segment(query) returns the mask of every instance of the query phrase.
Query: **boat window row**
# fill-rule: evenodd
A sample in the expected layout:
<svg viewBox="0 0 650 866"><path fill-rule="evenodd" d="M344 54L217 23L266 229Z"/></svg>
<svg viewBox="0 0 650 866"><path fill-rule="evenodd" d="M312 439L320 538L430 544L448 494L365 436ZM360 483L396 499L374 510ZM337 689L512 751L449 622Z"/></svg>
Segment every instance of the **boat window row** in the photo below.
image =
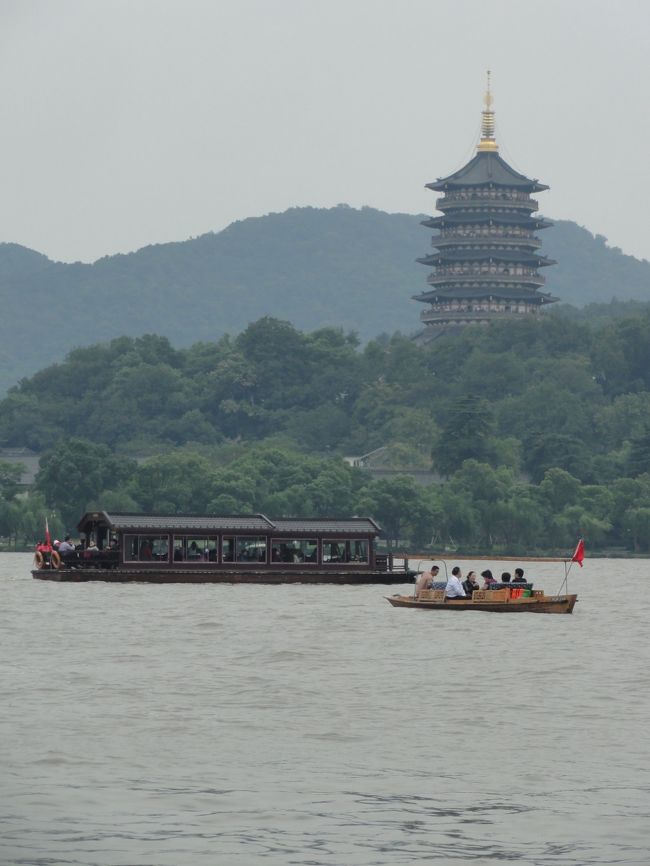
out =
<svg viewBox="0 0 650 866"><path fill-rule="evenodd" d="M270 543L266 536L205 536L124 534L124 562L169 562L170 556L174 562L201 563L267 563L269 554L271 563L295 564L314 563L332 564L349 563L369 563L370 549L368 539L345 538L324 540L299 538L271 538Z"/></svg>

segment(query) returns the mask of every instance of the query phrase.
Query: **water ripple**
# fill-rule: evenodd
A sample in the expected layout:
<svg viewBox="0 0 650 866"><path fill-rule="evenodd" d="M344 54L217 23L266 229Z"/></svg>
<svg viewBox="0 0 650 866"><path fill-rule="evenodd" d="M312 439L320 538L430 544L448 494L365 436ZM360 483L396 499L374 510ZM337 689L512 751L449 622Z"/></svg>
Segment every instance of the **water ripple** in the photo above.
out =
<svg viewBox="0 0 650 866"><path fill-rule="evenodd" d="M30 556L0 556L0 703L0 863L4 866L231 866L385 866L509 862L531 866L590 866L649 863L650 780L646 729L650 708L650 647L646 634L650 608L643 563L590 561L576 581L581 601L573 617L504 617L486 614L428 615L389 608L381 587L300 587L45 585L29 579ZM555 564L535 565L536 580L552 589L560 582ZM625 579L629 597L606 592L608 584Z"/></svg>

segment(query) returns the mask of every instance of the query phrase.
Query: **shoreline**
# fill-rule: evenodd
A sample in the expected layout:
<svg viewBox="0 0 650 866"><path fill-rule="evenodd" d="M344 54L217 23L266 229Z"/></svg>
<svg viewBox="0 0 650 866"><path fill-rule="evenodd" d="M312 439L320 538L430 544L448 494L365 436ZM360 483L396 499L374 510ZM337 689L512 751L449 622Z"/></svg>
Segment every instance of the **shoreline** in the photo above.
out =
<svg viewBox="0 0 650 866"><path fill-rule="evenodd" d="M516 556L495 553L491 554L482 553L473 555L448 552L437 554L430 552L426 553L393 553L394 558L403 558L408 560L445 561L455 560L464 561L481 561L546 562L571 562L571 555L565 557L540 555L536 556ZM585 562L589 559L650 559L650 554L646 553L622 552L611 553L590 551L589 556L585 556Z"/></svg>

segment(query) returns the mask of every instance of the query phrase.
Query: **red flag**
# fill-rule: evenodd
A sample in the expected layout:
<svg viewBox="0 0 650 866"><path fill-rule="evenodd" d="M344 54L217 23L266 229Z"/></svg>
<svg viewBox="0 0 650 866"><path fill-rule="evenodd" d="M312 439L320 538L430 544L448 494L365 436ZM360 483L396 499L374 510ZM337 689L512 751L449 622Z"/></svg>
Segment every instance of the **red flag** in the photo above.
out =
<svg viewBox="0 0 650 866"><path fill-rule="evenodd" d="M577 562L581 568L583 567L584 553L584 541L581 537L578 541L577 545L571 560L573 562Z"/></svg>
<svg viewBox="0 0 650 866"><path fill-rule="evenodd" d="M47 548L51 550L52 548L51 541L51 537L47 517L45 519L45 541Z"/></svg>

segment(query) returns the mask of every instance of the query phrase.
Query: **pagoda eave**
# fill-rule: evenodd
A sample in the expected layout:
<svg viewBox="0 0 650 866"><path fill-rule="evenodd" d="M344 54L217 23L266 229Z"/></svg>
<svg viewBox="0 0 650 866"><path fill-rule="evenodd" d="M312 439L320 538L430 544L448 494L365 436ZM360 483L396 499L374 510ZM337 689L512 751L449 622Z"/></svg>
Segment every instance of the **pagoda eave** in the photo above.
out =
<svg viewBox="0 0 650 866"><path fill-rule="evenodd" d="M443 179L424 184L425 188L439 192L445 192L450 190L461 189L467 186L466 182L454 182ZM517 188L523 192L540 192L548 190L550 186L534 181L530 181L525 184L518 184ZM512 187L512 183L506 182L500 183L493 181L474 182L471 186L482 187L507 188Z"/></svg>
<svg viewBox="0 0 650 866"><path fill-rule="evenodd" d="M535 230L553 227L553 222L545 218L515 213L506 214L502 213L461 213L455 211L451 213L428 218L419 222L425 227L434 229L449 226L472 224L480 225L485 224L503 225L507 226L511 225Z"/></svg>
<svg viewBox="0 0 650 866"><path fill-rule="evenodd" d="M479 286L459 291L457 287L440 287L412 296L412 299L424 303L460 301L472 301L484 299L517 300L537 302L542 304L555 302L559 299L548 293L542 292L534 285L529 288L523 287L491 287Z"/></svg>
<svg viewBox="0 0 650 866"><path fill-rule="evenodd" d="M440 191L457 188L468 187L492 186L497 187L515 187L523 191L542 191L548 189L547 185L541 183L536 179L529 178L516 171L496 152L478 152L467 164L457 171L450 175L424 185L430 189Z"/></svg>
<svg viewBox="0 0 650 866"><path fill-rule="evenodd" d="M440 253L434 253L424 257L416 258L417 262L427 266L435 266L447 264L480 263L502 262L532 267L542 267L556 264L556 261L543 256L512 250L503 250L493 247L488 249L476 250L441 251ZM481 274L481 276L491 276L491 274Z"/></svg>

